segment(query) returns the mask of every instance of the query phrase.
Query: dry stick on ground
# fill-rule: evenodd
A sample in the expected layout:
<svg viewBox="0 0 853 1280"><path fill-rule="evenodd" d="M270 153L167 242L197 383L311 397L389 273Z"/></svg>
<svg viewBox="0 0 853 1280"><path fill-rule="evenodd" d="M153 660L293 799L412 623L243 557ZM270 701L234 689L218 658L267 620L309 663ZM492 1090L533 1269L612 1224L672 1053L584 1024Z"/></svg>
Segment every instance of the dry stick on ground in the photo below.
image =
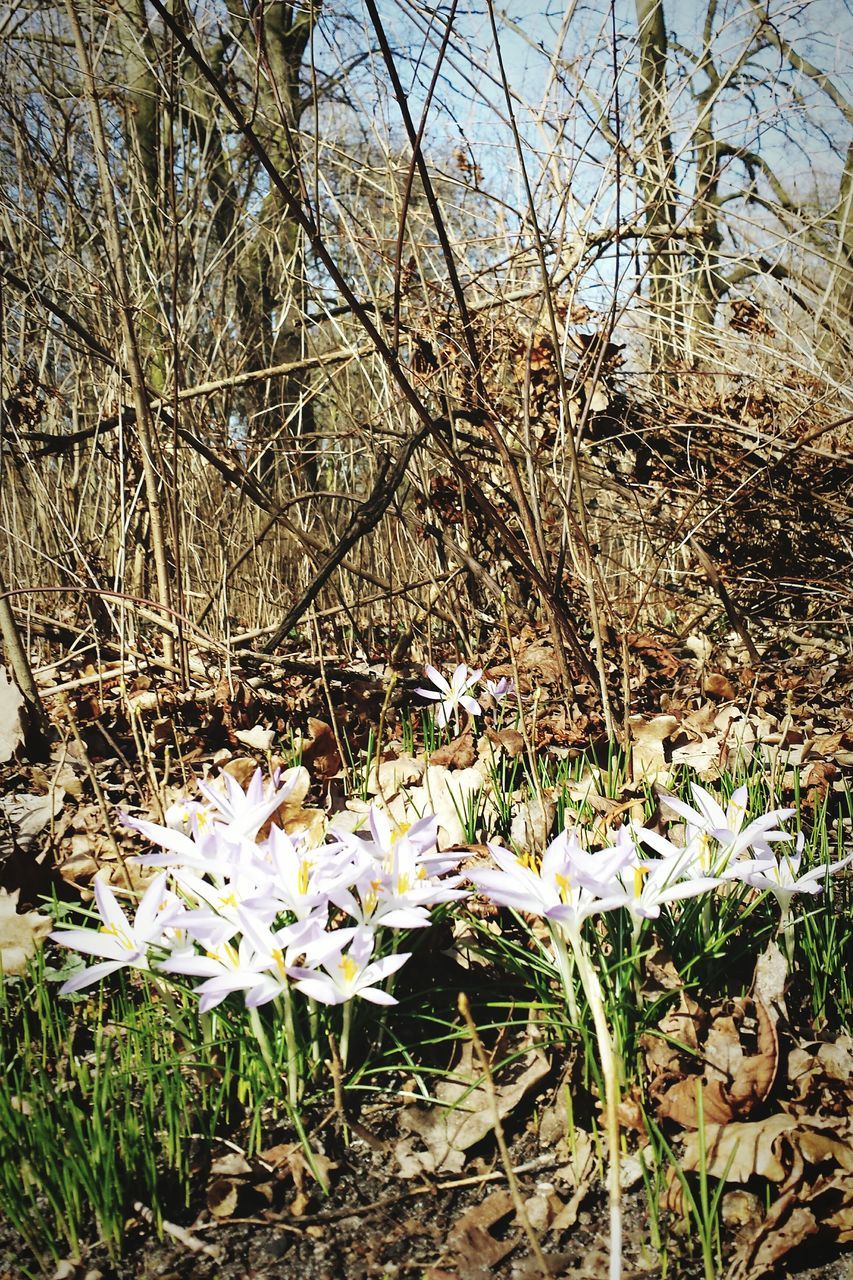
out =
<svg viewBox="0 0 853 1280"><path fill-rule="evenodd" d="M512 1163L501 1121L496 1092L488 1059L471 1013L467 995L463 992L458 995L458 1008L464 1019L482 1072L484 1085L490 1104L495 1135L516 1213L528 1239L542 1277L548 1280L551 1274L537 1237L530 1222Z"/></svg>
<svg viewBox="0 0 853 1280"><path fill-rule="evenodd" d="M761 663L761 657L747 629L742 616L736 608L728 592L716 566L708 553L695 538L691 537L689 543L708 579L723 605L730 623L743 643L752 662L757 665Z"/></svg>
<svg viewBox="0 0 853 1280"><path fill-rule="evenodd" d="M390 458L386 455L379 469L372 493L353 513L347 527L340 536L338 544L301 598L289 611L274 634L263 647L268 653L279 646L289 632L302 617L332 574L341 563L349 550L379 523L403 480L413 454L434 428L432 423L419 430L404 446L389 475Z"/></svg>

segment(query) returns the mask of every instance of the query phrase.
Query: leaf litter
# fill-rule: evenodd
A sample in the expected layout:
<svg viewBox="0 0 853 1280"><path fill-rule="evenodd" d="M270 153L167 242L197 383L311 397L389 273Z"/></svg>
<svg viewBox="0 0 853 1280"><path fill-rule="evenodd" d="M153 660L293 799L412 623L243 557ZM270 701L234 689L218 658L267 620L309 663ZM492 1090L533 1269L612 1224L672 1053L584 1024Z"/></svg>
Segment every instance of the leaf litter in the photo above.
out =
<svg viewBox="0 0 853 1280"><path fill-rule="evenodd" d="M217 1237L216 1275L230 1275L241 1252L241 1220L265 1229L253 1263L257 1275L275 1275L282 1230L290 1249L288 1266L307 1276L328 1274L367 1275L421 1261L430 1280L491 1274L528 1273L517 1257L518 1226L507 1197L493 1147L492 1123L468 1048L453 1072L436 1086L433 1106L413 1101L381 1114L378 1152L360 1140L319 1142L319 1158L334 1187L331 1200L323 1201L296 1144L283 1142L248 1160L238 1152L219 1156L209 1167L203 1204L188 1230ZM851 1240L851 1043L848 1037L798 1042L788 1022L778 960L768 950L747 996L706 1005L683 991L646 1045L649 1095L678 1148L682 1170L690 1174L704 1158L707 1173L731 1186L723 1205L734 1233L729 1280L756 1280L786 1261L807 1240L842 1244ZM633 779L668 787L679 764L688 763L700 777L714 778L762 749L776 754L783 789L798 764L813 805L842 788L853 760L850 726L833 727L818 699L783 714L759 693L739 709L740 672L714 673L704 649L699 671L705 702L689 707L677 691L655 715L634 717ZM568 1121L551 1082L553 1067L541 1051L528 1048L497 1081L500 1113L513 1132L512 1155L522 1172L527 1213L551 1248L555 1266L577 1275L601 1275L601 1234L594 1222L600 1155L593 1111L591 1129ZM242 784L272 750L295 709L311 705L305 687L293 682L285 704L239 680L183 699L140 679L131 699L137 718L151 717L148 743L157 750L176 738L191 771L215 758ZM467 845L462 815L474 799L489 814L491 778L486 758L524 756L525 741L514 729L490 730L478 740L468 729L428 760L391 747L371 769L367 787L399 821L413 820L428 802L440 815L443 849ZM2 800L15 840L3 857L7 872L51 831L54 869L84 895L94 873L120 884L122 874L103 834L101 814L72 768L60 787L32 769L33 792L7 790ZM337 735L319 705L300 744L304 778L276 822L319 838L342 763ZM52 923L4 891L0 904L3 956L36 947ZM576 705L570 719L546 702L537 727L536 751L576 749L586 714ZM554 812L546 788L541 797L514 797L511 829L528 846L542 846ZM129 793L128 771L87 726L85 736L102 778L115 800ZM605 769L592 765L574 789L605 817L620 807ZM517 653L523 683L546 685L558 677L545 643L536 641ZM168 1238L159 1246L131 1228L129 1260L162 1256L180 1269L187 1250ZM637 652L671 681L686 664L647 642ZM367 675L344 718L361 725L372 676ZM763 1180L779 1190L768 1210L752 1188ZM338 816L359 819L359 805L338 795ZM704 1101L703 1145L697 1132L696 1086ZM324 1214L334 1220L338 1247L320 1245L328 1233ZM109 703L109 689L90 696L98 716ZM205 1275L206 1255L194 1256L192 1275ZM641 1176L636 1160L627 1178ZM802 690L806 675L791 679Z"/></svg>

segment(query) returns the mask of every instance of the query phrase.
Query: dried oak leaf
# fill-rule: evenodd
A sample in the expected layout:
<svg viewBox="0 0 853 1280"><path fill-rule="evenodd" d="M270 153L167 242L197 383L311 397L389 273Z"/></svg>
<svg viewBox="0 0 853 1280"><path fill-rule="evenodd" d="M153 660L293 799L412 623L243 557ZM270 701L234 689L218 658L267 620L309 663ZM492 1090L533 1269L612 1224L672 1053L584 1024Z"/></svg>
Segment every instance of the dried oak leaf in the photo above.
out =
<svg viewBox="0 0 853 1280"><path fill-rule="evenodd" d="M275 736L275 731L260 724L256 725L249 729L239 729L234 731L234 738L243 745L261 752L270 752Z"/></svg>
<svg viewBox="0 0 853 1280"><path fill-rule="evenodd" d="M429 763L450 768L464 769L472 766L476 759L472 732L469 728L449 742L431 754Z"/></svg>
<svg viewBox="0 0 853 1280"><path fill-rule="evenodd" d="M509 727L499 730L487 729L486 738L493 746L503 749L510 758L517 758L524 751L524 738L518 730Z"/></svg>
<svg viewBox="0 0 853 1280"><path fill-rule="evenodd" d="M555 801L548 791L543 791L540 796L533 796L514 806L510 830L511 841L518 848L527 851L541 851L546 847L553 824L556 811Z"/></svg>
<svg viewBox="0 0 853 1280"><path fill-rule="evenodd" d="M796 1109L824 1115L832 1114L845 1116L853 1113L853 1038L843 1034L832 1042L798 1046L788 1054L788 1077L793 1090L793 1101Z"/></svg>
<svg viewBox="0 0 853 1280"><path fill-rule="evenodd" d="M795 1116L779 1113L759 1121L707 1124L704 1131L704 1168L709 1176L743 1184L756 1175L777 1183L783 1183L793 1177L801 1176L804 1163L812 1166L833 1160L845 1173L853 1173L853 1120L840 1121L836 1118ZM702 1146L698 1132L686 1136L681 1166L687 1172L697 1171L703 1162Z"/></svg>
<svg viewBox="0 0 853 1280"><path fill-rule="evenodd" d="M450 1230L446 1241L447 1261L452 1263L459 1280L480 1280L486 1270L493 1268L507 1256L517 1244L518 1236L512 1233L505 1239L497 1239L490 1230L499 1222L513 1212L513 1199L506 1190L497 1190L464 1213Z"/></svg>
<svg viewBox="0 0 853 1280"><path fill-rule="evenodd" d="M775 1269L780 1260L815 1234L829 1235L838 1243L849 1243L853 1238L853 1174L844 1173L818 1179L811 1185L799 1183L781 1196L771 1207L763 1222L755 1229L745 1234L738 1242L725 1280L758 1280Z"/></svg>
<svg viewBox="0 0 853 1280"><path fill-rule="evenodd" d="M630 717L632 764L635 781L644 776L652 781L660 777L668 778L669 774L666 745L679 728L679 723L676 717L671 715L657 715L648 720L638 714Z"/></svg>
<svg viewBox="0 0 853 1280"><path fill-rule="evenodd" d="M700 1093L705 1122L723 1124L748 1115L769 1096L778 1069L779 1047L776 1026L781 998L777 970L770 959L758 964L754 998L746 997L728 1002L705 1015L683 992L679 1009L668 1012L659 1027L667 1042L656 1036L645 1037L644 1046L650 1071L649 1094L655 1100L658 1117L672 1120L687 1129L698 1126L698 1089Z"/></svg>
<svg viewBox="0 0 853 1280"><path fill-rule="evenodd" d="M405 1135L397 1143L395 1152L401 1177L408 1178L424 1173L459 1172L464 1164L466 1151L487 1136L493 1130L493 1112L487 1091L481 1082L481 1073L474 1063L470 1044L466 1044L454 1076L438 1083L435 1093L436 1105L428 1107L418 1104L409 1105L400 1114L400 1130ZM531 1050L522 1061L522 1074L505 1083L495 1080L498 1113L502 1120L512 1113L528 1091L546 1075L550 1069L548 1059L540 1052Z"/></svg>
<svg viewBox="0 0 853 1280"><path fill-rule="evenodd" d="M4 889L0 889L0 973L6 976L21 976L25 974L29 963L53 926L53 920L34 911L16 913L20 890L9 893Z"/></svg>
<svg viewBox="0 0 853 1280"><path fill-rule="evenodd" d="M314 717L309 717L308 726L311 737L302 743L302 762L309 770L315 779L327 781L340 773L342 763L333 728L327 723Z"/></svg>

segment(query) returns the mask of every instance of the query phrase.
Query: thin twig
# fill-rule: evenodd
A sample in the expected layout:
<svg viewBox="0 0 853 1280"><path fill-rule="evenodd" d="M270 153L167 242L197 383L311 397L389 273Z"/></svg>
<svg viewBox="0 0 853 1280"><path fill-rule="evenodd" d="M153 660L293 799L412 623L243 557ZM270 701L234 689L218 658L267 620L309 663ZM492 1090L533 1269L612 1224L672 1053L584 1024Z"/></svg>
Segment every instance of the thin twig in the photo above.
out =
<svg viewBox="0 0 853 1280"><path fill-rule="evenodd" d="M481 1041L471 1013L468 998L462 991L458 997L458 1008L464 1019L483 1075L483 1081L492 1112L493 1126L511 1197L519 1220L529 1241L543 1280L549 1280L551 1273L535 1232L530 1221L511 1159L503 1130L495 1087L488 1058Z"/></svg>

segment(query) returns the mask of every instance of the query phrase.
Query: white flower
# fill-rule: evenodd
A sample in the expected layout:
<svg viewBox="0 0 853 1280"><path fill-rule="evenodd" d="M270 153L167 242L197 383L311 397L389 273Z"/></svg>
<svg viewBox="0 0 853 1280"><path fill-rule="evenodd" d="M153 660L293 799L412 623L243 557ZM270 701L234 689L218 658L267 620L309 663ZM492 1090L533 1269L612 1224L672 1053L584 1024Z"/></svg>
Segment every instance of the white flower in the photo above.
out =
<svg viewBox="0 0 853 1280"><path fill-rule="evenodd" d="M375 805L370 808L368 819L372 840L350 838L357 862L358 872L352 885L329 889L331 900L361 924L371 927L408 928L426 927L430 922L429 907L467 897L466 891L457 888L462 876L438 879L435 874L457 866L458 858L449 859L435 852L437 822L433 815L411 826L393 827L385 813Z"/></svg>
<svg viewBox="0 0 853 1280"><path fill-rule="evenodd" d="M160 944L163 938L164 920L170 913L173 901L165 888L167 875L163 872L151 882L139 904L133 924L129 922L108 885L96 880L94 884L95 901L103 923L99 929L55 930L49 936L55 942L87 954L104 957L103 961L68 979L59 990L61 994L77 991L124 967L149 970L148 950L150 946Z"/></svg>
<svg viewBox="0 0 853 1280"><path fill-rule="evenodd" d="M480 715L483 709L469 691L481 678L483 670L471 670L464 664L458 664L449 682L436 668L429 665L425 666L425 673L436 688L419 688L414 691L430 700L439 702L435 714L436 724L441 728L447 727L452 715L458 719L458 707L462 707L472 716Z"/></svg>
<svg viewBox="0 0 853 1280"><path fill-rule="evenodd" d="M823 891L825 879L853 862L853 854L833 864L821 864L799 876L805 837L801 833L797 839L796 852L782 855L769 861L757 862L748 862L741 864L740 878L755 889L771 892L776 898L784 915L788 911L792 897L798 893L818 894Z"/></svg>
<svg viewBox="0 0 853 1280"><path fill-rule="evenodd" d="M675 797L666 797L666 806L686 822L686 848L694 847L695 860L705 873L715 875L725 874L731 863L752 852L762 858L771 856L770 842L794 839L790 834L778 829L776 824L794 815L796 810L782 808L771 811L744 825L747 814L748 792L746 785L736 789L724 811L710 792L696 783L692 785L694 808ZM715 841L719 848L713 850L709 841Z"/></svg>
<svg viewBox="0 0 853 1280"><path fill-rule="evenodd" d="M262 826L281 806L287 798L297 787L303 777L303 771L299 766L279 775L278 770L265 784L260 767L256 770L245 792L239 784L226 770L221 773L219 780L225 790L219 790L199 780L199 789L211 805L225 821L229 840L236 841L242 838L254 839Z"/></svg>
<svg viewBox="0 0 853 1280"><path fill-rule="evenodd" d="M515 691L514 681L506 677L502 677L496 681L489 679L485 680L485 687L487 692L499 707L504 700L513 695Z"/></svg>
<svg viewBox="0 0 853 1280"><path fill-rule="evenodd" d="M275 960L267 953L258 953L249 938L243 936L237 948L229 942L212 944L203 955L197 952L181 953L168 958L158 968L164 972L206 978L195 991L200 998L199 1010L204 1013L217 1006L231 993L238 990L245 992L245 1001L249 1008L265 1003L279 995L287 984L286 972L276 973L270 972Z"/></svg>
<svg viewBox="0 0 853 1280"><path fill-rule="evenodd" d="M297 988L306 995L322 1003L333 1005L345 1003L357 995L375 1004L390 1005L398 1003L393 996L375 985L402 967L412 953L398 953L371 962L375 941L373 933L365 928L357 931L345 953L343 944L324 960L321 968L296 967L289 970Z"/></svg>
<svg viewBox="0 0 853 1280"><path fill-rule="evenodd" d="M614 883L614 866L625 856L622 850L616 859L605 857L600 868L601 880L596 881L590 861L597 855L585 855L574 835L564 831L547 847L538 870L496 843L487 846L499 870L471 868L467 877L494 902L558 923L571 931L576 931L589 915L625 906L628 897L623 887Z"/></svg>

